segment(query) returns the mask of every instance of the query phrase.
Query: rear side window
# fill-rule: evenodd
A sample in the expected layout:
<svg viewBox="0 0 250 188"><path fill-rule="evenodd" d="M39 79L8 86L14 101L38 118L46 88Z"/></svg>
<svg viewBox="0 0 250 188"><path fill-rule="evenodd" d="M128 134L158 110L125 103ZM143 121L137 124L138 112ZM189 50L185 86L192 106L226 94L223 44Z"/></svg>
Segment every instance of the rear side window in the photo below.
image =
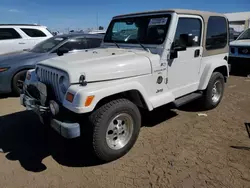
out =
<svg viewBox="0 0 250 188"><path fill-rule="evenodd" d="M45 35L41 30L35 29L25 28L21 28L22 31L30 37L46 37L46 33Z"/></svg>
<svg viewBox="0 0 250 188"><path fill-rule="evenodd" d="M228 35L227 32L228 31L227 27L227 23L225 18L223 17L215 16L211 16L208 21L207 29L206 44L206 49L209 50L219 49L224 48L227 44Z"/></svg>
<svg viewBox="0 0 250 188"><path fill-rule="evenodd" d="M21 37L17 31L15 29L11 28L0 28L0 40L16 39L22 38Z"/></svg>

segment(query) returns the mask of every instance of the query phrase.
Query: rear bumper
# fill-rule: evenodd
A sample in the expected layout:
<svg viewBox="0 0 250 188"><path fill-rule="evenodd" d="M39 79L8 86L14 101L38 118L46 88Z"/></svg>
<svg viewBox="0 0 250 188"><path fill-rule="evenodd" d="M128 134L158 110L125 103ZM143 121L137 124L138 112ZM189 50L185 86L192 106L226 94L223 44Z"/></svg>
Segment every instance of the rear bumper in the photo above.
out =
<svg viewBox="0 0 250 188"><path fill-rule="evenodd" d="M20 101L21 105L25 106L27 110L31 110L35 112L40 118L41 122L44 123L44 120L48 121L51 127L62 136L65 138L69 139L79 137L80 135L80 124L76 122L62 121L58 119L52 117L49 107L41 106L42 105L37 105L37 100L28 96L24 94L21 94L20 97ZM65 119L67 118L66 116Z"/></svg>

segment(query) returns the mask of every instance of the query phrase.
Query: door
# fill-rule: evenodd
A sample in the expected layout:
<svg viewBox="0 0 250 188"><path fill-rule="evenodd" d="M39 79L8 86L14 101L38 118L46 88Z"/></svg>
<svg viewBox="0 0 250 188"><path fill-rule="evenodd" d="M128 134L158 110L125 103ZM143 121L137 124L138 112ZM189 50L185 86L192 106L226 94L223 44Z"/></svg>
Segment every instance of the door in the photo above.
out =
<svg viewBox="0 0 250 188"><path fill-rule="evenodd" d="M183 47L183 41L185 48L177 52L177 57L168 60L168 87L176 98L194 91L197 90L199 82L199 72L202 55L203 48L202 47L203 23L201 18L197 16L178 15L178 21L176 30L171 50Z"/></svg>
<svg viewBox="0 0 250 188"><path fill-rule="evenodd" d="M0 28L0 54L12 53L13 52L22 50L22 46L23 40L20 34L13 28Z"/></svg>

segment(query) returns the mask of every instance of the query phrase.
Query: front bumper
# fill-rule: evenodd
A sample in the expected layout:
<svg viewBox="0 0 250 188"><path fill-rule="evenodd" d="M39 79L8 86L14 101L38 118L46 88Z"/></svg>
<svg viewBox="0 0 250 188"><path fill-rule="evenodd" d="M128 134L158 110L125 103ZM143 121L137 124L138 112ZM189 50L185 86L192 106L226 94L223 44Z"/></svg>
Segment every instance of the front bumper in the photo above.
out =
<svg viewBox="0 0 250 188"><path fill-rule="evenodd" d="M20 101L21 105L25 106L27 110L31 110L35 112L39 117L42 123L45 123L45 120L48 120L49 123L52 128L62 136L69 139L79 137L80 135L80 124L75 122L65 122L55 118L53 118L49 108L44 106L38 105L39 101L25 94L21 94L20 97Z"/></svg>
<svg viewBox="0 0 250 188"><path fill-rule="evenodd" d="M11 91L11 76L10 76L11 74L8 69L7 71L1 72L0 73L0 93L10 93Z"/></svg>

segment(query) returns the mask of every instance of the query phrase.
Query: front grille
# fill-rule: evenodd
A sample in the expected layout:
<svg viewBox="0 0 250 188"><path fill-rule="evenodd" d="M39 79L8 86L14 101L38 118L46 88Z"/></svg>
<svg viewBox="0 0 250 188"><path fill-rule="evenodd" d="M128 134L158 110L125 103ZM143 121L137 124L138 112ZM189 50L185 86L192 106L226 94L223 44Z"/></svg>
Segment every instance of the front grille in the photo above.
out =
<svg viewBox="0 0 250 188"><path fill-rule="evenodd" d="M54 93L53 94L56 99L57 100L61 102L63 97L59 87L59 80L60 78L63 74L56 70L51 70L50 68L44 67L39 66L38 69L38 75L39 81L47 85L48 86L50 91Z"/></svg>
<svg viewBox="0 0 250 188"><path fill-rule="evenodd" d="M244 55L250 55L250 47L242 47L238 48L238 53Z"/></svg>

